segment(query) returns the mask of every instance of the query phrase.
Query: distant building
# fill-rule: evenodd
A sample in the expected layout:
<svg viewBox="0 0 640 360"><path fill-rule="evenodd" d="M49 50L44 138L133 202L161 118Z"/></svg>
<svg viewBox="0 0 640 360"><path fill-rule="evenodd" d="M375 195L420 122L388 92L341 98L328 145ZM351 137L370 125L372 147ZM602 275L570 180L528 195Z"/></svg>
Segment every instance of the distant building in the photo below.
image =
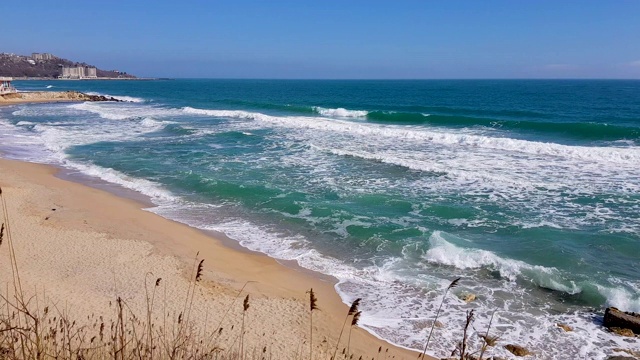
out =
<svg viewBox="0 0 640 360"><path fill-rule="evenodd" d="M94 67L86 67L85 70L85 77L88 78L97 78L97 69Z"/></svg>
<svg viewBox="0 0 640 360"><path fill-rule="evenodd" d="M55 56L49 53L32 53L31 59L38 61L50 60L55 58Z"/></svg>
<svg viewBox="0 0 640 360"><path fill-rule="evenodd" d="M18 91L11 85L12 78L8 77L0 77L0 94L14 93Z"/></svg>
<svg viewBox="0 0 640 360"><path fill-rule="evenodd" d="M97 69L94 67L90 67L80 66L70 67L64 66L59 77L61 79L86 79L97 78Z"/></svg>

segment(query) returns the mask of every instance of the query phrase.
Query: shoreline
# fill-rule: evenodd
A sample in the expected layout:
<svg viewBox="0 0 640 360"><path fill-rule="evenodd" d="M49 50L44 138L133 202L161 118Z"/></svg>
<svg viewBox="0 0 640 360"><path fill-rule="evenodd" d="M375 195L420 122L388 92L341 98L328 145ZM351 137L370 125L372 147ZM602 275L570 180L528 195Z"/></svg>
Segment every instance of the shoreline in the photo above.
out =
<svg viewBox="0 0 640 360"><path fill-rule="evenodd" d="M205 259L205 280L212 283L214 288L220 287L227 293L236 291L249 281L249 293L254 297L277 301L289 299L303 309L308 306L307 289L313 288L319 299L320 315L314 315L315 341L326 340L328 344L334 344L348 308L334 288L337 279L299 267L295 262L278 261L264 254L251 251L221 234L205 232L165 218L143 209L150 205L140 199L132 199L105 189L75 181L74 175L64 174L64 168L0 158L0 170L9 176L0 179L5 196L10 197L14 191L29 191L35 187L42 196L37 202L39 219L46 218L47 223L39 226L50 226L55 215L56 225L65 230L84 231L89 223L93 234L111 239L144 242L152 248L150 254L172 258L181 264L183 279L189 263L193 262L193 256L199 251L200 257ZM386 348L399 359L413 359L418 353L389 343L358 327L353 332L351 346L354 352L368 357L375 356L379 347ZM304 334L304 318L291 320L301 326L300 337ZM23 214L19 211L10 218L15 223ZM66 209L66 211L51 213L49 207ZM59 299L59 301L72 302L79 299ZM285 344L283 348L291 348L291 344ZM61 216L72 212L73 216ZM79 289L84 284L76 284ZM0 278L3 283L8 281Z"/></svg>

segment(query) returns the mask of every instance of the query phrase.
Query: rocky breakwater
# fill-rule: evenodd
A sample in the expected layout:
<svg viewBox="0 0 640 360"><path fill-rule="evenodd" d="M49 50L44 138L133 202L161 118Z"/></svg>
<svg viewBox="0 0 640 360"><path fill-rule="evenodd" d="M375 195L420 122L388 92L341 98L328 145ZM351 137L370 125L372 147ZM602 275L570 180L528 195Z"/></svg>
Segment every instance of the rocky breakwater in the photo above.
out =
<svg viewBox="0 0 640 360"><path fill-rule="evenodd" d="M121 102L123 101L113 97L98 95L91 95L75 91L39 91L37 92L19 92L0 95L0 103L18 103L41 102L64 102L87 101L95 102L96 101L106 101Z"/></svg>

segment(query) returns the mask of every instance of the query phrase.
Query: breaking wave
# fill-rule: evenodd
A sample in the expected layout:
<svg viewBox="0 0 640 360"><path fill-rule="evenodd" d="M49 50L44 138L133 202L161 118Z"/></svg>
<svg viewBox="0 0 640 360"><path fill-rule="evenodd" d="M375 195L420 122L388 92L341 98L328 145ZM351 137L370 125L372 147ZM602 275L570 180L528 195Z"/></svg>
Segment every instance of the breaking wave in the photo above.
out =
<svg viewBox="0 0 640 360"><path fill-rule="evenodd" d="M367 117L368 111L360 110L350 110L343 108L333 108L313 107L314 111L321 115L331 117L354 118L362 118Z"/></svg>

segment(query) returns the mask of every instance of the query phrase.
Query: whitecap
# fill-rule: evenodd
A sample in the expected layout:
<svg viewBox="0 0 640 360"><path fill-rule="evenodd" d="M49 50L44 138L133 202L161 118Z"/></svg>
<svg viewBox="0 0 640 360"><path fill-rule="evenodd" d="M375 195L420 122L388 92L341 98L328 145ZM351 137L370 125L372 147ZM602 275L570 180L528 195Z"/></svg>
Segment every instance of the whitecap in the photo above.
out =
<svg viewBox="0 0 640 360"><path fill-rule="evenodd" d="M343 108L326 108L315 106L317 107L313 107L313 110L321 115L326 116L332 117L351 118L360 118L368 116L368 111L360 110L350 110Z"/></svg>

